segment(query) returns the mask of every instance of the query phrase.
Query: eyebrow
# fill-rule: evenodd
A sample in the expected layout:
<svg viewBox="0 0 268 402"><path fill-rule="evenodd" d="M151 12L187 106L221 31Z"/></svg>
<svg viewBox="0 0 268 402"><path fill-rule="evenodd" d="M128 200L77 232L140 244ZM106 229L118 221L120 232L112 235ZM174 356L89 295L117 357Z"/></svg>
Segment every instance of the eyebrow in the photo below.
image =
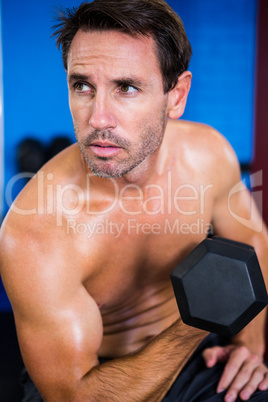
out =
<svg viewBox="0 0 268 402"><path fill-rule="evenodd" d="M144 82L135 77L131 77L127 76L121 78L112 80L112 82L116 84L118 86L126 84L132 86L136 86L140 87L145 86Z"/></svg>
<svg viewBox="0 0 268 402"><path fill-rule="evenodd" d="M110 81L113 83L117 85L118 86L126 84L133 86L144 87L145 83L140 80L139 78L131 76L123 76L125 77L116 78ZM68 81L70 85L71 84L77 81L85 81L89 82L91 81L91 77L83 74L77 73L73 72L75 73L71 73L68 77Z"/></svg>
<svg viewBox="0 0 268 402"><path fill-rule="evenodd" d="M88 81L89 79L90 78L86 75L77 73L73 73L68 76L68 81L70 84L76 81Z"/></svg>

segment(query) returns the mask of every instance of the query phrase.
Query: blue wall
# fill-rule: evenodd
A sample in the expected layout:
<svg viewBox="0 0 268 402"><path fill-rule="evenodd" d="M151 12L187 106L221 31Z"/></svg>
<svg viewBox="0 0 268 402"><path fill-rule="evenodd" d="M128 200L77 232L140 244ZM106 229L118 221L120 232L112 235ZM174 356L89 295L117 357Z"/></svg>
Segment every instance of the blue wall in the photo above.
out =
<svg viewBox="0 0 268 402"><path fill-rule="evenodd" d="M186 31L193 47L193 55L190 69L193 73L193 81L187 108L184 118L207 123L215 127L227 137L236 151L241 162L246 163L250 162L253 154L254 95L255 50L256 40L257 0L196 0L182 1L170 0L169 2L180 14L185 24Z"/></svg>
<svg viewBox="0 0 268 402"><path fill-rule="evenodd" d="M193 73L193 82L188 104L184 118L207 123L215 127L227 137L234 147L241 162L250 162L252 154L253 112L256 6L256 0L168 0L169 4L181 15L193 48L193 56L190 68ZM54 0L22 0L2 1L2 28L3 50L4 87L5 173L5 183L16 173L16 148L22 138L29 135L38 138L47 144L55 134L68 134L74 141L71 117L68 109L67 88L60 52L56 48L54 39L50 39L53 8L58 3ZM61 5L68 7L79 4L80 0L62 0Z"/></svg>
<svg viewBox="0 0 268 402"><path fill-rule="evenodd" d="M16 152L18 144L24 137L29 136L39 139L46 145L56 135L62 134L70 136L74 141L72 123L68 105L68 98L65 74L62 64L60 52L56 49L55 40L50 38L51 33L52 17L55 12L53 8L57 2L53 1L41 0L10 1L2 0L2 29L3 51L4 108L5 168L5 183L17 172L16 161ZM79 1L65 0L61 2L66 6L78 5Z"/></svg>
<svg viewBox="0 0 268 402"><path fill-rule="evenodd" d="M190 68L193 74L192 88L184 118L209 124L215 127L225 135L234 147L241 162L250 162L252 155L253 132L255 39L257 0L169 0L168 2L181 16L193 48L193 56ZM81 0L12 0L1 0L2 8L3 81L4 89L5 184L17 173L16 162L16 150L19 143L25 136L32 136L47 144L55 135L66 134L74 141L72 122L68 107L67 86L60 53L56 48L54 39L50 39L53 11L53 7L59 3L66 7L77 6ZM6 301L1 300L2 294L0 288L0 309Z"/></svg>

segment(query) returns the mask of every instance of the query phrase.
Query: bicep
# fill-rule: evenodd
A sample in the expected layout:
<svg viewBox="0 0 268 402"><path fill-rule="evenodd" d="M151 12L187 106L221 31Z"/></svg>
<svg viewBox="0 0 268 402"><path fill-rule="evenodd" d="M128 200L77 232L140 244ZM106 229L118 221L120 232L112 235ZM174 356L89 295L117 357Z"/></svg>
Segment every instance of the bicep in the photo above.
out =
<svg viewBox="0 0 268 402"><path fill-rule="evenodd" d="M259 192L252 194L240 179L240 175L239 166L235 165L232 170L232 165L226 172L226 179L218 196L215 201L212 221L214 234L223 237L248 244L254 247L258 257L266 283L268 284L268 237L266 225L263 221L259 208L258 201Z"/></svg>
<svg viewBox="0 0 268 402"><path fill-rule="evenodd" d="M76 383L98 363L97 353L102 340L102 321L98 306L83 285L76 268L68 259L59 257L61 251L57 250L57 256L46 249L44 254L36 251L33 246L30 251L21 245L6 251L8 248L6 244L1 273L14 313L18 338L24 362L31 377L46 400L62 400L64 395L70 395L74 392Z"/></svg>
<svg viewBox="0 0 268 402"><path fill-rule="evenodd" d="M19 342L24 362L31 377L42 394L50 400L50 395L62 397L65 393L69 396L75 389L76 383L92 368L98 364L97 352L102 338L102 327L100 314L97 306L82 286L64 300L56 300L51 304L40 294L40 299L37 303L33 296L31 303L36 303L34 307L23 313L14 311Z"/></svg>
<svg viewBox="0 0 268 402"><path fill-rule="evenodd" d="M217 149L211 170L213 173L214 202L212 214L212 221L215 234L243 241L249 240L256 233L260 232L262 228L262 220L256 204L254 198L241 179L241 172L239 162L233 149L226 139L221 136L220 141L217 145Z"/></svg>

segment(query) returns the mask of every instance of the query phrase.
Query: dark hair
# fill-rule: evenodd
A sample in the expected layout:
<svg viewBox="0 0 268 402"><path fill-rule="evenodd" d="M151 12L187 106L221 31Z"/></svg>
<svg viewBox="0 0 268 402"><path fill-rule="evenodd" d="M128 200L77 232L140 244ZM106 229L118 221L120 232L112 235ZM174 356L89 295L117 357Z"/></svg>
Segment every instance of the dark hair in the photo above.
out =
<svg viewBox="0 0 268 402"><path fill-rule="evenodd" d="M53 27L56 31L51 35L57 37L57 44L58 48L62 47L62 56L65 69L67 70L67 59L70 46L75 35L80 28L93 31L100 30L115 30L134 35L140 34L146 36L151 35L155 41L157 46L157 53L163 78L164 86L164 92L166 93L176 85L180 74L187 70L192 53L192 49L185 32L183 24L180 18L164 0L94 0L92 3L84 2L77 8L68 9L59 11L59 23Z"/></svg>

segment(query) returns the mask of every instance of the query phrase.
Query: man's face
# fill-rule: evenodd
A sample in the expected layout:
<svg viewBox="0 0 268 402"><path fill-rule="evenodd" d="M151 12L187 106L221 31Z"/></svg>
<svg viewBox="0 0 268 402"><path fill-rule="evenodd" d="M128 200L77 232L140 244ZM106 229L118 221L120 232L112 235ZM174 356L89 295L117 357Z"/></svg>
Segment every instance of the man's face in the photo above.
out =
<svg viewBox="0 0 268 402"><path fill-rule="evenodd" d="M128 173L142 162L159 147L164 134L167 118L167 97L163 91L163 81L156 53L154 41L150 38L140 36L135 37L115 31L97 32L86 32L79 30L75 36L71 45L68 57L68 70L69 102L74 124L74 129L80 150L90 170L95 174L101 177L118 178Z"/></svg>

